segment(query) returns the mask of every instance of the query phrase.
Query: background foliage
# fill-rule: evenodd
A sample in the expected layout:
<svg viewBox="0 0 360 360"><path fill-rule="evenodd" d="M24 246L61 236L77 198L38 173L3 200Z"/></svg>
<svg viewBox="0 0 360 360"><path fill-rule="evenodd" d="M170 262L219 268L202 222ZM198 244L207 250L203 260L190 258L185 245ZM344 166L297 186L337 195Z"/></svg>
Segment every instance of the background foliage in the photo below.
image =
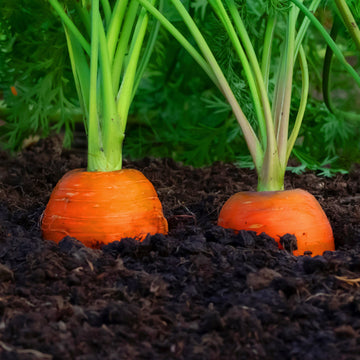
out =
<svg viewBox="0 0 360 360"><path fill-rule="evenodd" d="M145 156L170 157L188 164L200 166L219 160L236 162L243 166L249 166L250 159L238 125L223 97L197 65L168 33L161 30L153 55L132 107L127 129L124 152L126 157L137 158ZM44 0L2 0L3 6L0 17L0 92L3 98L0 113L0 146L15 151L22 147L25 140L34 135L45 137L52 133L61 131L65 136L64 146L70 146L74 133L75 123L82 124L72 78L62 25ZM321 91L323 63L326 45L317 32L311 27L305 45L311 76L311 94L300 135L293 154L301 164L296 171L308 168L320 170L325 176L340 168L347 169L354 163L360 161L359 122L356 117L341 117L331 114L324 104ZM242 77L241 68L233 55L231 45L220 31L213 31L220 25L210 13L205 0L189 0L185 3L205 31L217 35L207 38L220 63L246 114L251 118L254 113L249 99L247 86ZM332 66L332 98L335 105L345 111L360 114L360 91L334 58ZM273 9L275 2L262 0L257 2L242 0L241 4L256 51L260 53L266 14ZM360 72L360 56L349 40L344 27L337 39L348 59ZM326 1L316 15L329 31L336 12L331 2ZM360 14L358 1L350 1L354 15L359 20ZM296 94L301 86L300 81L295 81L294 96L294 108L297 101ZM179 21L168 6L165 10L172 21ZM14 85L19 95L14 96L10 87ZM76 132L75 138L82 135Z"/></svg>

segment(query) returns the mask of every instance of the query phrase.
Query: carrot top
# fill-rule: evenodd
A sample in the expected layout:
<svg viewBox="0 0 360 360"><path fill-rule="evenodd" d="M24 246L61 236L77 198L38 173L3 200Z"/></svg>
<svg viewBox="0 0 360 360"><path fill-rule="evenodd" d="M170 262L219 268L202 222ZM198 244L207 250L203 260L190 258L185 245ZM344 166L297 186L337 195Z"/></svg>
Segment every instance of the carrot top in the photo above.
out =
<svg viewBox="0 0 360 360"><path fill-rule="evenodd" d="M70 8L65 8L56 0L48 0L56 12L61 17L64 27L73 74L78 95L84 115L84 120L88 138L88 171L114 171L122 168L122 147L129 109L140 80L151 53L159 27L155 24L151 27L150 35L145 38L148 28L149 19L146 10L140 7L137 0L116 0L113 5L109 0L84 0L76 3ZM151 0L152 5L156 2Z"/></svg>
<svg viewBox="0 0 360 360"><path fill-rule="evenodd" d="M170 0L173 7L179 14L192 36L197 47L193 46L178 28L154 7L149 0L138 0L182 45L209 76L226 98L240 126L258 175L258 191L282 190L284 186L284 176L288 161L299 132L306 108L309 89L309 74L306 55L302 45L309 25L314 24L346 69L360 86L360 77L346 61L340 50L313 14L320 5L321 0L312 0L309 6L305 6L302 0L291 0L287 2L269 2L271 10L267 16L261 54L257 54L243 20L241 8L235 0L209 0L205 3L210 5L212 10L219 20L228 39L232 44L234 52L239 60L250 92L258 126L253 126L244 112L217 60L200 29L188 11L180 0ZM296 115L292 124L290 124L290 111L296 111L292 102L293 74L297 62L300 68L302 87ZM280 58L273 58L272 49L281 38ZM285 24L285 28L276 26L278 23ZM270 86L274 80L275 85L274 89ZM273 72L275 78L270 78ZM301 11L305 16L300 16Z"/></svg>

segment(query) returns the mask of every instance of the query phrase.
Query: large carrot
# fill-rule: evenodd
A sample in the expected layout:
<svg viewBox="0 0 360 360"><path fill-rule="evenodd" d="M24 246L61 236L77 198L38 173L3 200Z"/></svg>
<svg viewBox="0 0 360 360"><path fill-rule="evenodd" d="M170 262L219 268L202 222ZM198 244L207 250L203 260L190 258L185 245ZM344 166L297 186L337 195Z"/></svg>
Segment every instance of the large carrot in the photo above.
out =
<svg viewBox="0 0 360 360"><path fill-rule="evenodd" d="M140 7L137 0L120 0L112 1L86 0L76 4L69 2L64 5L57 0L48 0L53 8L62 19L76 88L83 112L88 141L88 157L87 170L74 170L65 175L54 189L44 213L42 221L42 232L45 239L58 242L67 235L74 237L91 247L99 247L103 244L126 237L133 237L141 240L148 234L167 233L167 222L163 215L161 205L153 186L138 170L122 169L122 147L129 109L155 41L158 28L154 23L148 35L148 16L145 10Z"/></svg>
<svg viewBox="0 0 360 360"><path fill-rule="evenodd" d="M74 237L89 247L98 248L104 244L127 237L135 237L142 241L149 234L161 233L166 234L168 229L167 222L162 213L162 207L152 183L140 172L132 169L126 169L110 172L89 172L82 169L77 169L67 173L59 182L53 191L42 220L42 230L44 239L58 242L68 235Z"/></svg>
<svg viewBox="0 0 360 360"><path fill-rule="evenodd" d="M235 230L249 230L254 231L259 234L264 232L275 239L281 249L280 239L283 235L288 234L295 235L297 242L297 250L293 251L293 255L302 255L307 252L311 252L311 255L322 255L325 250L334 250L334 242L332 230L328 220L323 210L315 197L306 191L299 189L294 190L261 192L240 192L235 194L229 198L222 208L218 220L218 225Z"/></svg>
<svg viewBox="0 0 360 360"><path fill-rule="evenodd" d="M320 5L320 0L314 0L306 7L298 0L291 0L286 7L274 7L266 13L263 41L257 54L252 35L247 31L246 23L243 19L243 6L239 7L235 0L207 0L223 27L225 35L233 47L233 52L241 64L239 76L244 76L252 101L253 109L257 122L256 126L244 112L233 88L237 85L229 83L217 59L195 21L180 0L169 0L187 27L193 38L193 43L167 18L154 7L149 0L138 0L182 45L207 74L226 98L240 126L254 164L258 177L258 193L244 194L236 194L226 203L220 215L219 225L237 230L244 229L263 231L276 238L287 233L296 234L299 248L294 254L302 254L306 251L310 251L314 254L320 254L325 250L334 250L334 241L329 223L319 205L313 197L301 191L284 191L284 178L288 161L299 132L306 108L309 89L309 74L306 53L302 45L310 23L315 23L313 14ZM291 125L290 119L294 112L294 103L292 99L294 71L300 71L302 85L297 113ZM360 79L355 70L343 61L341 62L360 84ZM323 37L335 49L336 45L331 40L321 25L316 27L322 30ZM281 51L273 51L274 45L279 46L281 40ZM303 11L307 17L299 17L299 10ZM343 58L339 49L336 54Z"/></svg>

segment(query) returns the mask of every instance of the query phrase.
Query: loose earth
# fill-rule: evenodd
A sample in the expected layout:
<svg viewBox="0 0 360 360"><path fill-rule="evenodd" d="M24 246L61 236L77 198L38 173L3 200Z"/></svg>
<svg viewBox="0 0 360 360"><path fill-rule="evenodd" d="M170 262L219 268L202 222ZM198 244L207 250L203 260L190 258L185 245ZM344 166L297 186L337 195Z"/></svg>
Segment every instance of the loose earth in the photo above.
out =
<svg viewBox="0 0 360 360"><path fill-rule="evenodd" d="M132 239L117 241L98 250L89 249L73 238L65 238L59 245L41 238L39 222L53 187L66 171L86 166L85 155L75 150L62 150L60 139L54 137L30 146L15 157L0 151L0 358L4 360L67 359L85 360L158 359L227 359L305 359L329 360L360 359L360 166L354 166L350 173L329 178L318 177L313 171L298 175L286 174L286 188L302 188L312 193L321 204L333 227L337 250L317 257L295 257L285 250L279 250L274 240L264 234L259 236L247 231L234 234L215 225L221 205L235 192L256 189L256 178L253 171L222 163L199 169L182 165L168 159L145 159L125 162L125 167L141 170L155 186L169 224L169 234L149 236L141 243Z"/></svg>

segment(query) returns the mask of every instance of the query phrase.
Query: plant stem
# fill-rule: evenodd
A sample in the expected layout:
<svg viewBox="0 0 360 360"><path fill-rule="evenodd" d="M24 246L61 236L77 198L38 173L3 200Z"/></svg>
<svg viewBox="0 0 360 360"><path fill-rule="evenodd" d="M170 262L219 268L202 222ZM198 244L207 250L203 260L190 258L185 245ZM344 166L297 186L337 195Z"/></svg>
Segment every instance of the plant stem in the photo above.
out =
<svg viewBox="0 0 360 360"><path fill-rule="evenodd" d="M263 159L263 153L261 145L254 131L238 103L226 79L215 58L198 28L180 0L171 0L172 3L185 23L203 55L204 58L212 71L212 78L216 77L218 86L228 101L239 124L243 132L244 137L255 165L258 170L261 168ZM139 0L139 2L161 22L165 26L166 24L169 30L174 30L174 27L169 27L167 22L155 12L147 0ZM171 32L172 35L176 34L178 38L178 32Z"/></svg>
<svg viewBox="0 0 360 360"><path fill-rule="evenodd" d="M212 5L215 12L222 22L230 38L242 64L244 71L251 93L256 114L258 120L261 139L264 148L266 148L267 139L266 128L266 121L264 117L264 97L266 100L266 95L262 98L261 88L261 84L259 84L259 74L260 76L260 82L262 82L261 73L257 66L258 63L249 38L248 38L246 30L240 17L237 11L235 4L231 1L227 1L230 13L237 28L238 33L243 41L243 47L241 43L226 11L220 0L209 0L210 4Z"/></svg>
<svg viewBox="0 0 360 360"><path fill-rule="evenodd" d="M75 8L84 26L89 37L91 36L91 17L88 10L86 9L78 3L76 3L75 6Z"/></svg>
<svg viewBox="0 0 360 360"><path fill-rule="evenodd" d="M92 29L91 36L90 72L90 82L89 105L88 141L88 171L97 171L102 161L102 157L103 151L99 134L98 110L97 97L97 91L98 85L97 81L98 77L98 63L99 41L98 21L99 7L99 0L93 0L91 14Z"/></svg>
<svg viewBox="0 0 360 360"><path fill-rule="evenodd" d="M266 93L268 91L269 79L271 60L271 53L275 27L276 21L276 16L274 15L269 15L267 23L266 28L264 39L262 58L261 65L261 71L263 76L265 89L266 89Z"/></svg>
<svg viewBox="0 0 360 360"><path fill-rule="evenodd" d="M263 143L263 147L265 150L264 161L268 161L269 163L274 164L278 161L278 147L276 140L273 120L269 98L265 84L263 79L263 75L255 52L250 38L238 11L234 0L226 0L240 38L243 42L247 57L248 57L255 77L258 91L261 100L262 110L261 115L258 119L260 130L262 129ZM263 175L263 179L268 176ZM262 171L266 170L266 168L260 170Z"/></svg>
<svg viewBox="0 0 360 360"><path fill-rule="evenodd" d="M197 63L205 72L218 88L220 88L218 81L213 72L213 71L206 61L202 56L190 43L171 22L167 19L153 6L146 0L138 0L140 4L146 8L148 12L152 14L159 22L184 48L193 58Z"/></svg>
<svg viewBox="0 0 360 360"><path fill-rule="evenodd" d="M360 31L358 26L345 0L334 0L343 21L352 38L352 39L356 46L359 52L360 52Z"/></svg>
<svg viewBox="0 0 360 360"><path fill-rule="evenodd" d="M296 119L294 125L293 129L287 143L286 164L288 161L290 156L301 127L302 122L306 108L308 95L309 91L309 74L307 61L305 52L302 46L300 46L298 54L299 61L301 69L302 79L302 88L299 107Z"/></svg>
<svg viewBox="0 0 360 360"><path fill-rule="evenodd" d="M287 16L287 27L285 45L285 49L281 58L280 67L276 84L274 106L274 116L276 137L278 146L280 163L286 168L286 161L287 141L289 124L290 108L292 89L292 83L294 63L295 37L296 8L292 5Z"/></svg>
<svg viewBox="0 0 360 360"><path fill-rule="evenodd" d="M327 46L325 54L323 66L322 83L322 89L324 101L325 104L331 113L335 112L331 99L330 73L333 54L332 49L328 46ZM330 33L331 38L335 41L341 24L340 19L336 16L335 16L332 27Z"/></svg>
<svg viewBox="0 0 360 360"><path fill-rule="evenodd" d="M86 53L90 55L90 45L71 20L57 0L49 0L50 3L56 11L61 18L64 23L68 28L71 33L75 36L83 48L86 52Z"/></svg>
<svg viewBox="0 0 360 360"><path fill-rule="evenodd" d="M81 107L84 113L85 119L88 119L89 113L89 92L88 90L90 86L90 71L88 63L82 48L72 33L69 32L65 24L64 23L64 28L69 54L72 71L73 71L75 84Z"/></svg>
<svg viewBox="0 0 360 360"><path fill-rule="evenodd" d="M278 157L274 156L270 156L267 152L264 157L263 165L258 174L258 178L257 191L279 191L284 190L284 182L285 170L281 165Z"/></svg>
<svg viewBox="0 0 360 360"><path fill-rule="evenodd" d="M120 32L121 27L123 23L124 18L128 3L128 0L121 1L116 1L109 23L107 33L107 39L109 55L110 62L112 66L113 59L117 44Z"/></svg>
<svg viewBox="0 0 360 360"><path fill-rule="evenodd" d="M87 34L90 38L89 44L57 0L49 0L55 10L63 20L71 64L78 96L86 119L85 123L88 139L88 171L115 171L122 168L122 147L129 109L137 86L154 45L156 32L151 35L151 42L145 50L141 70L137 68L147 28L148 16L145 9L139 9L139 4L137 0L118 0L110 2L110 0L84 0L74 5Z"/></svg>
<svg viewBox="0 0 360 360"><path fill-rule="evenodd" d="M191 17L183 5L180 0L171 0L171 1L187 26L208 63L212 69L219 82L220 88L227 99L242 130L246 142L256 168L260 169L262 165L262 161L263 153L261 145L252 127L244 114L227 81L215 58L202 35Z"/></svg>
<svg viewBox="0 0 360 360"><path fill-rule="evenodd" d="M139 61L138 69L136 75L134 82L132 97L132 100L134 97L136 92L139 85L141 79L150 60L151 55L153 50L156 43L157 37L160 28L160 24L157 20L156 22L152 27L147 43L140 60ZM164 0L159 0L159 10L160 12L163 8L163 4Z"/></svg>
<svg viewBox="0 0 360 360"><path fill-rule="evenodd" d="M105 155L106 161L105 169L119 170L122 166L122 151L121 151L124 134L120 127L119 115L117 114L115 97L112 85L112 78L110 61L108 51L108 45L100 14L98 12L98 27L100 43L100 66L102 95L101 108L102 136L103 150Z"/></svg>
<svg viewBox="0 0 360 360"><path fill-rule="evenodd" d="M124 66L124 60L126 55L128 51L128 45L134 25L136 18L139 3L135 0L131 0L127 10L125 19L121 33L116 50L114 60L112 66L112 78L114 91L119 88L121 80L122 73Z"/></svg>
<svg viewBox="0 0 360 360"><path fill-rule="evenodd" d="M299 29L296 36L295 49L294 57L296 58L298 54L299 50L307 31L309 26L311 22L309 18L305 17L303 20ZM313 0L307 10L311 13L315 13L321 2L321 0ZM301 4L302 2L302 0L301 0Z"/></svg>
<svg viewBox="0 0 360 360"><path fill-rule="evenodd" d="M125 132L126 121L123 121L127 118L133 94L133 90L136 71L139 58L148 22L148 16L145 9L142 9L139 17L137 23L134 33L134 37L130 49L129 60L121 87L118 96L117 109L120 119L120 128L121 132Z"/></svg>
<svg viewBox="0 0 360 360"><path fill-rule="evenodd" d="M106 23L108 24L110 23L111 15L111 7L109 1L110 0L101 0L101 2L104 13Z"/></svg>
<svg viewBox="0 0 360 360"><path fill-rule="evenodd" d="M289 0L292 2L309 18L312 24L316 27L332 50L333 50L334 54L359 86L360 86L360 77L355 70L346 60L344 56L341 51L333 40L321 24L311 12L298 0Z"/></svg>

